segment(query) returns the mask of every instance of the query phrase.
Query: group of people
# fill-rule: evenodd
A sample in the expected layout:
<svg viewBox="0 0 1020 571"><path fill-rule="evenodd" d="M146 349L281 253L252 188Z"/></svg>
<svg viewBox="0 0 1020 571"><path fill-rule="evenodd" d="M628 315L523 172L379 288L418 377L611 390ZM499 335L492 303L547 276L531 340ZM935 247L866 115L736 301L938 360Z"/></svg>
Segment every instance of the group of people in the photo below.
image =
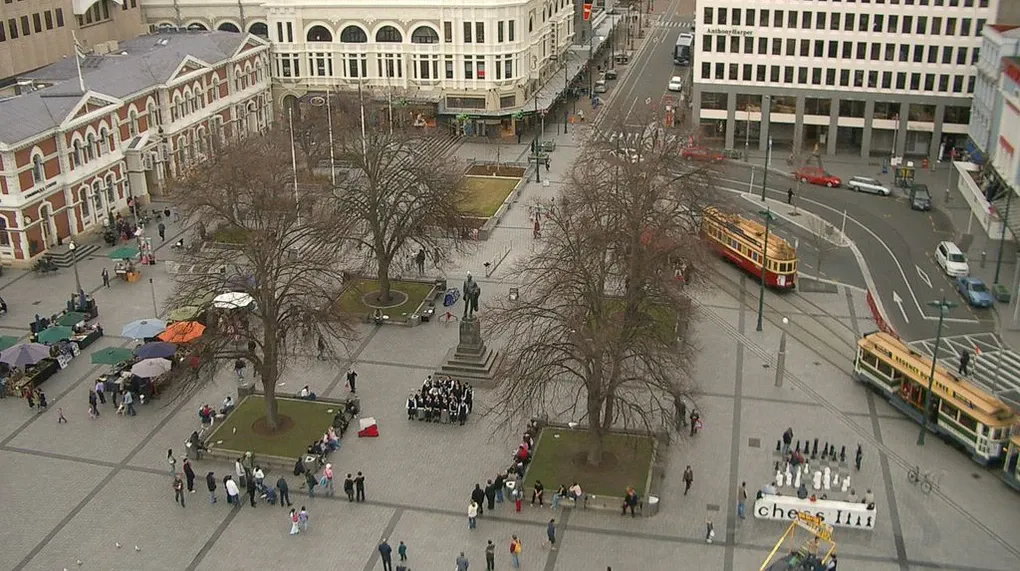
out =
<svg viewBox="0 0 1020 571"><path fill-rule="evenodd" d="M93 389L89 391L88 399L89 407L89 415L92 420L100 416L98 405L107 403L106 397L108 393L117 413L132 416L136 415L135 405L137 393L140 401L144 404L144 395L140 393L138 383L134 382L126 388L121 384L116 386L113 390L107 390L106 382L97 381ZM138 377L133 377L132 381L136 381ZM118 394L121 400L118 404Z"/></svg>
<svg viewBox="0 0 1020 571"><path fill-rule="evenodd" d="M406 405L408 420L423 420L427 422L442 422L444 418L443 413L447 412L448 423L458 422L462 427L466 422L473 408L473 389L470 384L464 383L448 377L434 378L430 375L424 380L420 391L409 394Z"/></svg>

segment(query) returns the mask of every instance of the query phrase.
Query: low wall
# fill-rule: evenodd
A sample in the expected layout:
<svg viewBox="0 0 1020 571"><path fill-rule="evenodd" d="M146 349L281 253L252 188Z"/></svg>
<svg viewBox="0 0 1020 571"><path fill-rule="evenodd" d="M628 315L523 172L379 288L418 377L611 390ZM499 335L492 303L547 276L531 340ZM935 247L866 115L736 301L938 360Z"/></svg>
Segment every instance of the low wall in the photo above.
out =
<svg viewBox="0 0 1020 571"><path fill-rule="evenodd" d="M494 176L493 169L495 169L495 176L501 176L519 178L518 182L494 214L483 222L478 229L478 240L487 240L505 214L519 199L520 195L528 181L535 166L527 163L483 161L473 160L465 171L465 176Z"/></svg>
<svg viewBox="0 0 1020 571"><path fill-rule="evenodd" d="M390 280L403 282L428 284L432 285L432 289L428 295L413 311L409 313L406 319L395 318L391 318L384 321L382 325L397 325L413 327L419 325L421 321L420 316L425 307L427 307L430 300L434 300L445 292L446 286L446 280L442 278L436 279L426 279L404 278L397 280ZM364 323L371 323L374 321L373 312L360 314L360 313L352 314ZM366 279L375 279L374 277L358 276L351 276L355 279L363 278ZM341 296L346 290L346 288L341 291Z"/></svg>

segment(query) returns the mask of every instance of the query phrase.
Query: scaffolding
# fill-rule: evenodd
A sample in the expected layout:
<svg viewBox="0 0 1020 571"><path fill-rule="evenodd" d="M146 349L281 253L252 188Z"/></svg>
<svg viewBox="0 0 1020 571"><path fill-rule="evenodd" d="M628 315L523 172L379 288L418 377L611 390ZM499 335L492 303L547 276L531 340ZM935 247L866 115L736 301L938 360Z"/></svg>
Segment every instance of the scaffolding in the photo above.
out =
<svg viewBox="0 0 1020 571"><path fill-rule="evenodd" d="M832 537L833 526L823 523L822 518L802 512L797 512L797 518L792 521L785 532L780 538L758 571L825 571L835 556L836 545ZM798 528L808 533L807 540L799 544L797 536Z"/></svg>

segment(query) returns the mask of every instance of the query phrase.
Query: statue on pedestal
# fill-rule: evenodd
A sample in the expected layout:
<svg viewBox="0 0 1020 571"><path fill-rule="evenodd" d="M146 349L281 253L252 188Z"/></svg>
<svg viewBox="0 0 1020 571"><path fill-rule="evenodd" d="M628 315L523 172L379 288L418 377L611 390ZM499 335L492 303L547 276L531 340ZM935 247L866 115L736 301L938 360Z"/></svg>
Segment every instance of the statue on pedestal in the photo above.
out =
<svg viewBox="0 0 1020 571"><path fill-rule="evenodd" d="M478 310L478 305L481 289L479 285L473 279L472 275L469 272L466 279L463 284L463 290L465 306L463 319L471 319Z"/></svg>

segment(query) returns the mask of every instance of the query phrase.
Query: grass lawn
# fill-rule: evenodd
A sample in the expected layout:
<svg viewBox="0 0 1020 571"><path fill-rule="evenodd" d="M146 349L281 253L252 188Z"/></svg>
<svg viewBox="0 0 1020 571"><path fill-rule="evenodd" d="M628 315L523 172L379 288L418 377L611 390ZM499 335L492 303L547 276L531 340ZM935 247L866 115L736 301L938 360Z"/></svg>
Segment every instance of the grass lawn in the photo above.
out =
<svg viewBox="0 0 1020 571"><path fill-rule="evenodd" d="M406 300L401 304L382 309L383 313L393 319L405 319L415 312L432 291L433 283L407 282L391 280L391 289L395 292L399 291L407 295ZM378 280L362 279L356 281L349 287L344 290L338 301L340 311L355 314L366 314L374 312L374 308L365 304L363 298L364 294L379 291Z"/></svg>
<svg viewBox="0 0 1020 571"><path fill-rule="evenodd" d="M504 178L469 176L465 176L459 184L466 194L464 202L460 206L463 212L476 216L487 218L493 216L519 182L520 178Z"/></svg>
<svg viewBox="0 0 1020 571"><path fill-rule="evenodd" d="M541 433L534 458L527 469L525 493L526 497L535 480L541 480L547 491L547 496L557 490L561 483L569 487L576 480L586 493L601 496L624 497L627 486L633 486L642 499L647 495L645 488L652 462L653 444L652 438L620 434L610 434L605 437L604 448L604 466L595 469L585 465L588 442L587 431L544 428Z"/></svg>
<svg viewBox="0 0 1020 571"><path fill-rule="evenodd" d="M652 322L659 333L665 338L675 338L680 317L675 308L664 304L656 304L654 305L646 305L641 309L643 320ZM625 309L625 304L623 298L611 297L606 299L606 309L610 316L621 318Z"/></svg>
<svg viewBox="0 0 1020 571"><path fill-rule="evenodd" d="M246 230L239 227L231 226L226 226L218 228L213 234L212 241L228 244L244 244L246 239Z"/></svg>
<svg viewBox="0 0 1020 571"><path fill-rule="evenodd" d="M238 404L237 408L223 421L218 423L209 440L209 446L213 448L235 450L241 453L250 450L255 454L256 458L260 455L269 455L287 458L296 458L303 453L311 442L321 438L331 424L339 405L291 398L278 398L278 412L281 417L288 417L293 423L290 429L275 435L258 434L252 430L254 423L265 416L265 402L262 396L253 395L246 398Z"/></svg>

